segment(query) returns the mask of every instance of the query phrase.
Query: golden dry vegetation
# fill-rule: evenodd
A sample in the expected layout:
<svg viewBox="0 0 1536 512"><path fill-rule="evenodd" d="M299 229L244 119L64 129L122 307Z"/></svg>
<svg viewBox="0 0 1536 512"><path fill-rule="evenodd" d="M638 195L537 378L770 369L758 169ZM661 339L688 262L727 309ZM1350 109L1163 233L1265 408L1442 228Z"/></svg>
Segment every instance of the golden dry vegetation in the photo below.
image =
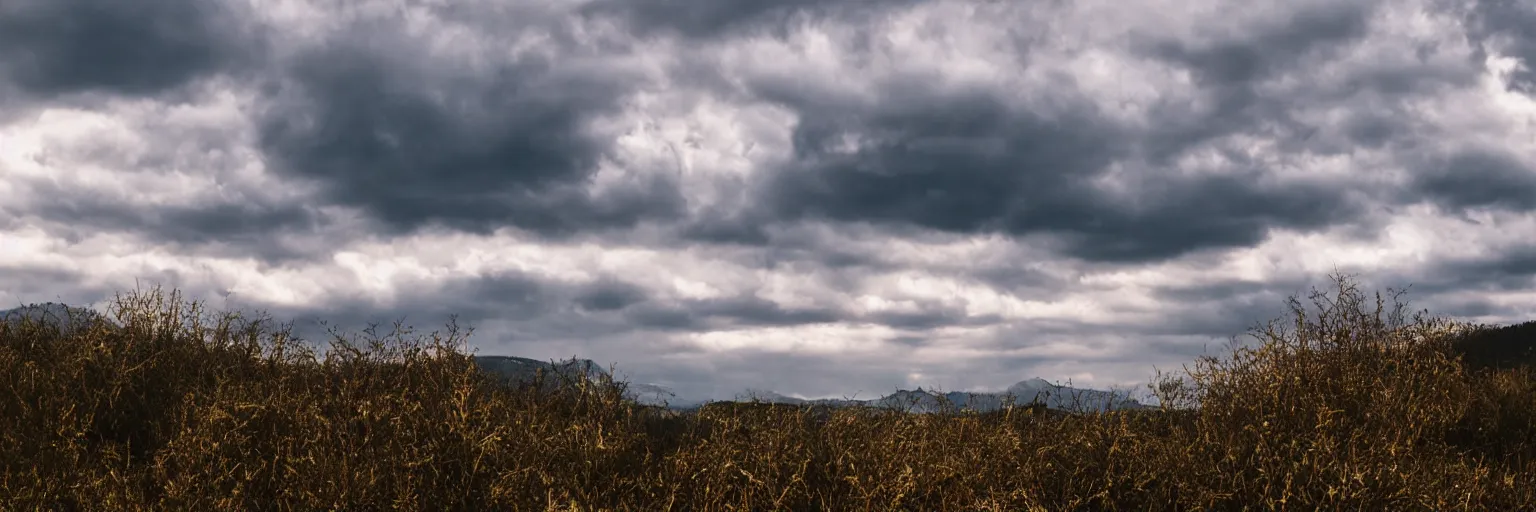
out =
<svg viewBox="0 0 1536 512"><path fill-rule="evenodd" d="M268 320L205 314L199 304L157 291L119 296L113 314L122 327L96 321L89 328L65 334L53 324L0 325L0 508L7 510L910 510L1536 510L1536 380L1529 357L1534 324L1501 329L1415 316L1408 323L1377 294L1373 305L1345 276L1335 276L1336 293L1314 293L1312 311L1291 299L1292 317L1253 328L1254 343L1234 344L1228 355L1202 357L1177 375L1162 374L1148 387L1162 404L1152 410L1059 414L1026 407L985 414L921 415L857 408L815 411L783 406L712 406L687 415L669 414L622 400L623 382L570 382L555 393L511 386L477 370L455 325L425 337L400 328L383 338L335 335L322 355Z"/></svg>

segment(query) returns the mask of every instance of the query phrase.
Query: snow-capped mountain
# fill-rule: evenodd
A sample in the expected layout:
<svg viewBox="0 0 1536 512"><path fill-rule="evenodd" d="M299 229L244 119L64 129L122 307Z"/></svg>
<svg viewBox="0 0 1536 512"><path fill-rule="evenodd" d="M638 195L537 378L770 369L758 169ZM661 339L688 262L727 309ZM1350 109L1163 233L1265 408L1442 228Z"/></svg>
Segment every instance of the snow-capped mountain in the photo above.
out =
<svg viewBox="0 0 1536 512"><path fill-rule="evenodd" d="M867 400L845 399L800 399L761 389L748 389L731 400L705 400L681 398L667 388L658 385L629 383L628 395L640 404L666 407L673 410L695 410L709 402L759 402L798 405L824 405L834 407L864 406L886 408L918 413L937 413L945 410L940 397L948 400L953 409L986 412L999 410L1009 405L1025 406L1038 402L1051 409L1074 411L1098 411L1136 409L1149 407L1116 392L1055 385L1043 379L1035 378L1019 382L1000 392L957 392L940 393L923 390L900 390L885 396ZM530 383L538 368L545 369L547 385L553 385L555 372L572 377L584 376L594 382L610 374L589 360L583 359L553 365L547 362L512 356L476 356L475 361L485 370Z"/></svg>
<svg viewBox="0 0 1536 512"><path fill-rule="evenodd" d="M835 407L858 406L880 407L919 413L935 413L945 411L941 398L948 400L953 410L969 410L977 412L989 412L999 410L1009 405L1024 406L1039 402L1051 409L1074 411L1098 411L1136 409L1150 407L1115 392L1055 385L1043 379L1033 378L1015 384L1001 392L967 392L959 391L944 393L919 388L915 390L899 390L883 397L866 400L832 399L800 399L765 390L748 390L731 401L743 402L753 401L799 405L826 405ZM690 409L697 407L672 407Z"/></svg>
<svg viewBox="0 0 1536 512"><path fill-rule="evenodd" d="M543 389L552 389L560 382L558 374L571 379L585 379L591 382L600 382L603 376L611 376L607 370L587 359L581 359L554 363L513 356L473 356L473 360L482 370L515 382L533 382L540 369L544 370L544 379L540 384ZM675 408L681 404L670 389L653 384L639 383L628 383L626 397L644 405L669 405Z"/></svg>

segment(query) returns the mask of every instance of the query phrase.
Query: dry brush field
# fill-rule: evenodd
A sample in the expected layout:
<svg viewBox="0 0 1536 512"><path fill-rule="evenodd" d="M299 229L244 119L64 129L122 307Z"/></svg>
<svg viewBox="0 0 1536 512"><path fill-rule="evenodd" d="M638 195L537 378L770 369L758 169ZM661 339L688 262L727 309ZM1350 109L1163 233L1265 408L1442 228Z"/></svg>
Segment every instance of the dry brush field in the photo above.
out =
<svg viewBox="0 0 1536 512"><path fill-rule="evenodd" d="M1253 328L1254 344L1235 344L1228 354L1201 357L1178 374L1163 374L1148 386L1162 404L1156 409L1068 414L1027 407L985 414L908 414L860 408L820 409L758 405L716 406L674 415L625 401L622 382L570 382L554 393L505 384L475 369L456 326L423 337L404 330L362 339L335 334L323 356L268 320L206 314L199 304L159 290L119 296L113 315L121 326L99 321L70 332L31 322L0 327L0 510L923 510L1536 510L1536 381L1529 348L1536 345L1536 322L1506 328L1470 325L1387 309L1380 293L1371 299L1341 275L1333 291L1313 294L1311 310L1292 298L1292 316Z"/></svg>

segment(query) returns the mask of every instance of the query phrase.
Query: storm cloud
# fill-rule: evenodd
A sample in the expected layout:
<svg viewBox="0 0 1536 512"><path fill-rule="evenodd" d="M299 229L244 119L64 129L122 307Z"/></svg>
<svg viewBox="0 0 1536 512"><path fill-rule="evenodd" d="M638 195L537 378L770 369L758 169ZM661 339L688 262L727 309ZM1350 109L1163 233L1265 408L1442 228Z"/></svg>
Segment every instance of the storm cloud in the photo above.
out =
<svg viewBox="0 0 1536 512"><path fill-rule="evenodd" d="M1334 270L1357 276L1364 290L1406 289L1414 307L1480 323L1514 323L1535 317L1536 244L1536 5L1506 1L1315 1L1257 4L1227 0L1032 2L869 0L722 1L328 2L301 0L19 1L0 3L0 279L0 302L103 306L117 292L163 285L216 308L268 313L312 342L401 319L420 332L443 328L449 318L474 329L469 348L483 355L592 359L636 381L672 387L685 399L728 398L750 387L801 397L875 396L902 387L995 390L1034 376L1094 388L1137 386L1287 312L1284 299L1326 286Z"/></svg>
<svg viewBox="0 0 1536 512"><path fill-rule="evenodd" d="M248 62L245 58L257 42L240 22L243 11L231 3L190 0L150 0L129 3L106 0L15 0L0 6L0 67L15 85L29 92L47 96L92 91L138 95L158 93L220 71L238 71L233 67Z"/></svg>

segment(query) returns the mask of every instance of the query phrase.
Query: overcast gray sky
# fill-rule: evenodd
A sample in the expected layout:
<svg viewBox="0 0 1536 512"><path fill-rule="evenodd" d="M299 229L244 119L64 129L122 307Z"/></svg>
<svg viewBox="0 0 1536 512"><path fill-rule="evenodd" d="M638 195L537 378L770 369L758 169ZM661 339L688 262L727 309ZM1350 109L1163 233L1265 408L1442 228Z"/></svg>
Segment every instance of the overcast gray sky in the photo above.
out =
<svg viewBox="0 0 1536 512"><path fill-rule="evenodd" d="M1475 322L1510 323L1536 316L1536 3L1529 0L1251 1L587 0L322 1L318 0L6 0L0 14L0 305L53 301L100 306L115 293L158 284L220 308L268 312L316 342L325 339L316 319L350 330L402 318L422 332L440 329L455 312L480 354L593 359L634 380L672 386L684 395L726 397L750 386L802 397L876 396L903 387L993 391L1033 376L1099 388L1145 385L1157 368L1174 369L1257 323L1285 315L1284 298L1326 285L1333 269L1358 274L1366 292L1410 286L1411 308Z"/></svg>

